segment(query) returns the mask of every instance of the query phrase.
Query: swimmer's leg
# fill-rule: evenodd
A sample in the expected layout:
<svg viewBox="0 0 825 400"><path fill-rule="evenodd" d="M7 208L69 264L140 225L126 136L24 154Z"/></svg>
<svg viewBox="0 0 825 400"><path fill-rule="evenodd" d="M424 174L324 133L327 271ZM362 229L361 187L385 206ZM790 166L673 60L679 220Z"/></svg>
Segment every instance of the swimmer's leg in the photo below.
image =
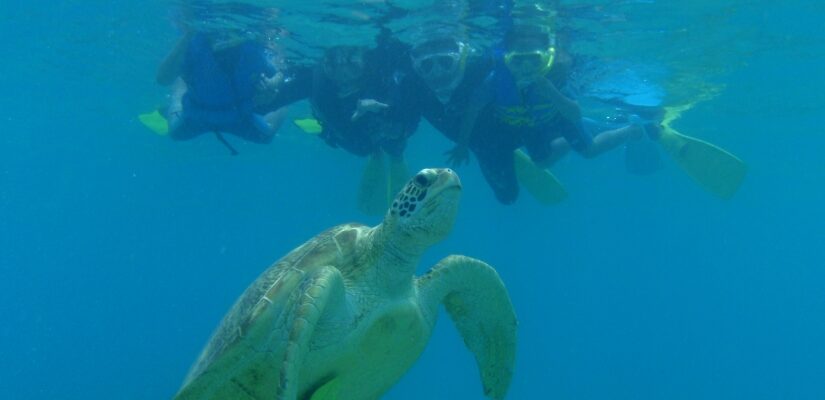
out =
<svg viewBox="0 0 825 400"><path fill-rule="evenodd" d="M513 203L518 199L519 187L514 162L514 152L507 149L501 149L504 151L484 152L485 153L475 152L483 175L488 184L493 191L498 201L503 204L508 205Z"/></svg>
<svg viewBox="0 0 825 400"><path fill-rule="evenodd" d="M380 149L368 156L367 163L364 169L359 187L357 198L357 208L363 213L367 215L379 216L386 212L388 205L388 176L385 164L384 152Z"/></svg>

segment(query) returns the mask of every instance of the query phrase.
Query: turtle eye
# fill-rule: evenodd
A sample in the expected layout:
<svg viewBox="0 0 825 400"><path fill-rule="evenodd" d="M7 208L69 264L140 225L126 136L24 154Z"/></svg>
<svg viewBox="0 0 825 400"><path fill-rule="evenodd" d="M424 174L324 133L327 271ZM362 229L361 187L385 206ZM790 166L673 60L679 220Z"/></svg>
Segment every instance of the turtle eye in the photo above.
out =
<svg viewBox="0 0 825 400"><path fill-rule="evenodd" d="M427 175L424 172L417 174L415 178L415 182L419 185L423 187L428 185L429 183L429 179Z"/></svg>

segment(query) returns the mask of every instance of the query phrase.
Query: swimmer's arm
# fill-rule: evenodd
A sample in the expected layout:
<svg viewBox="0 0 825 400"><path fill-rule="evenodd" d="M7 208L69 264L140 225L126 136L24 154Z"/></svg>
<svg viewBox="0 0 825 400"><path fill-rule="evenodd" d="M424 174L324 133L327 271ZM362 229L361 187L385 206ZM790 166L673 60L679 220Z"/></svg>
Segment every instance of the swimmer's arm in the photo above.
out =
<svg viewBox="0 0 825 400"><path fill-rule="evenodd" d="M181 74L185 52L185 50L192 35L187 32L177 43L173 49L165 58L161 63L156 74L156 80L158 84L165 86L171 85Z"/></svg>
<svg viewBox="0 0 825 400"><path fill-rule="evenodd" d="M467 147L474 128L479 115L485 107L494 101L494 91L485 83L479 89L474 92L472 97L469 99L467 108L462 118L458 138L458 145Z"/></svg>
<svg viewBox="0 0 825 400"><path fill-rule="evenodd" d="M560 92L556 86L547 78L541 78L535 82L534 90L539 97L543 99L548 100L552 103L564 119L578 123L582 119L581 110L577 103Z"/></svg>
<svg viewBox="0 0 825 400"><path fill-rule="evenodd" d="M292 67L292 69L282 72L280 72L271 78L261 77L254 100L256 110L259 112L266 111L272 111L293 103L310 97L312 93L313 77L312 69L308 67Z"/></svg>

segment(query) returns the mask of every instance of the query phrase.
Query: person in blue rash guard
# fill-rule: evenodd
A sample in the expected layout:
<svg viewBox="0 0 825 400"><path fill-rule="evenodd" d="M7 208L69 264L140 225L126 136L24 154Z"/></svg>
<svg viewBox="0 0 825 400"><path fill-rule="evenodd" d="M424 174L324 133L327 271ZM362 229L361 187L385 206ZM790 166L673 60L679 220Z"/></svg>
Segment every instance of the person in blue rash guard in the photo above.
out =
<svg viewBox="0 0 825 400"><path fill-rule="evenodd" d="M535 25L516 25L508 32L504 43L506 52L497 58L497 68L487 83L493 86L495 114L500 127L520 136L529 155L535 163L547 167L563 156L571 148L586 158L593 158L643 134L643 130L639 126L629 125L616 129L597 132L599 127L594 123L582 117L581 109L572 97L563 92L571 67L570 57L556 47L555 36L547 27Z"/></svg>
<svg viewBox="0 0 825 400"><path fill-rule="evenodd" d="M431 42L416 47L413 53L413 64L417 72L428 85L437 101L429 100L422 107L424 115L430 123L457 144L448 154L451 164L460 165L467 161L469 151L476 155L482 173L499 201L504 204L511 204L518 198L519 187L514 164L514 151L524 146L533 162L544 167L550 166L572 148L586 157L594 157L625 142L629 138L641 135L642 130L634 126L627 126L593 135L595 128L582 118L578 105L557 88L563 87L569 70L569 59L563 55L557 55L552 34L540 27L517 27L510 29L504 41L504 50L494 49L491 53L476 58L461 54L466 51L466 45L452 41Z"/></svg>
<svg viewBox="0 0 825 400"><path fill-rule="evenodd" d="M264 144L271 142L283 119L284 110L280 109L265 113L256 112L258 92L262 78L275 76L279 73L273 64L271 52L259 43L247 40L217 49L205 33L193 33L185 36L158 69L158 83L174 85L170 105L165 114L169 128L169 136L176 140L187 140L209 132L233 134L251 142Z"/></svg>

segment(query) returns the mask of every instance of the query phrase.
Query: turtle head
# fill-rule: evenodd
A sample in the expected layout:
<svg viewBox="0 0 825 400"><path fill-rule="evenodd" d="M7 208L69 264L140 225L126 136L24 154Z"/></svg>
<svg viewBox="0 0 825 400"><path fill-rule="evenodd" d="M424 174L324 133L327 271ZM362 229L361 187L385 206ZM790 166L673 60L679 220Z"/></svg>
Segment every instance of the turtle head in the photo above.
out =
<svg viewBox="0 0 825 400"><path fill-rule="evenodd" d="M403 239L403 243L407 243L426 247L435 243L447 236L451 230L457 214L461 191L461 183L455 172L449 169L424 169L413 176L395 198L385 217L384 224L395 228L397 234Z"/></svg>

